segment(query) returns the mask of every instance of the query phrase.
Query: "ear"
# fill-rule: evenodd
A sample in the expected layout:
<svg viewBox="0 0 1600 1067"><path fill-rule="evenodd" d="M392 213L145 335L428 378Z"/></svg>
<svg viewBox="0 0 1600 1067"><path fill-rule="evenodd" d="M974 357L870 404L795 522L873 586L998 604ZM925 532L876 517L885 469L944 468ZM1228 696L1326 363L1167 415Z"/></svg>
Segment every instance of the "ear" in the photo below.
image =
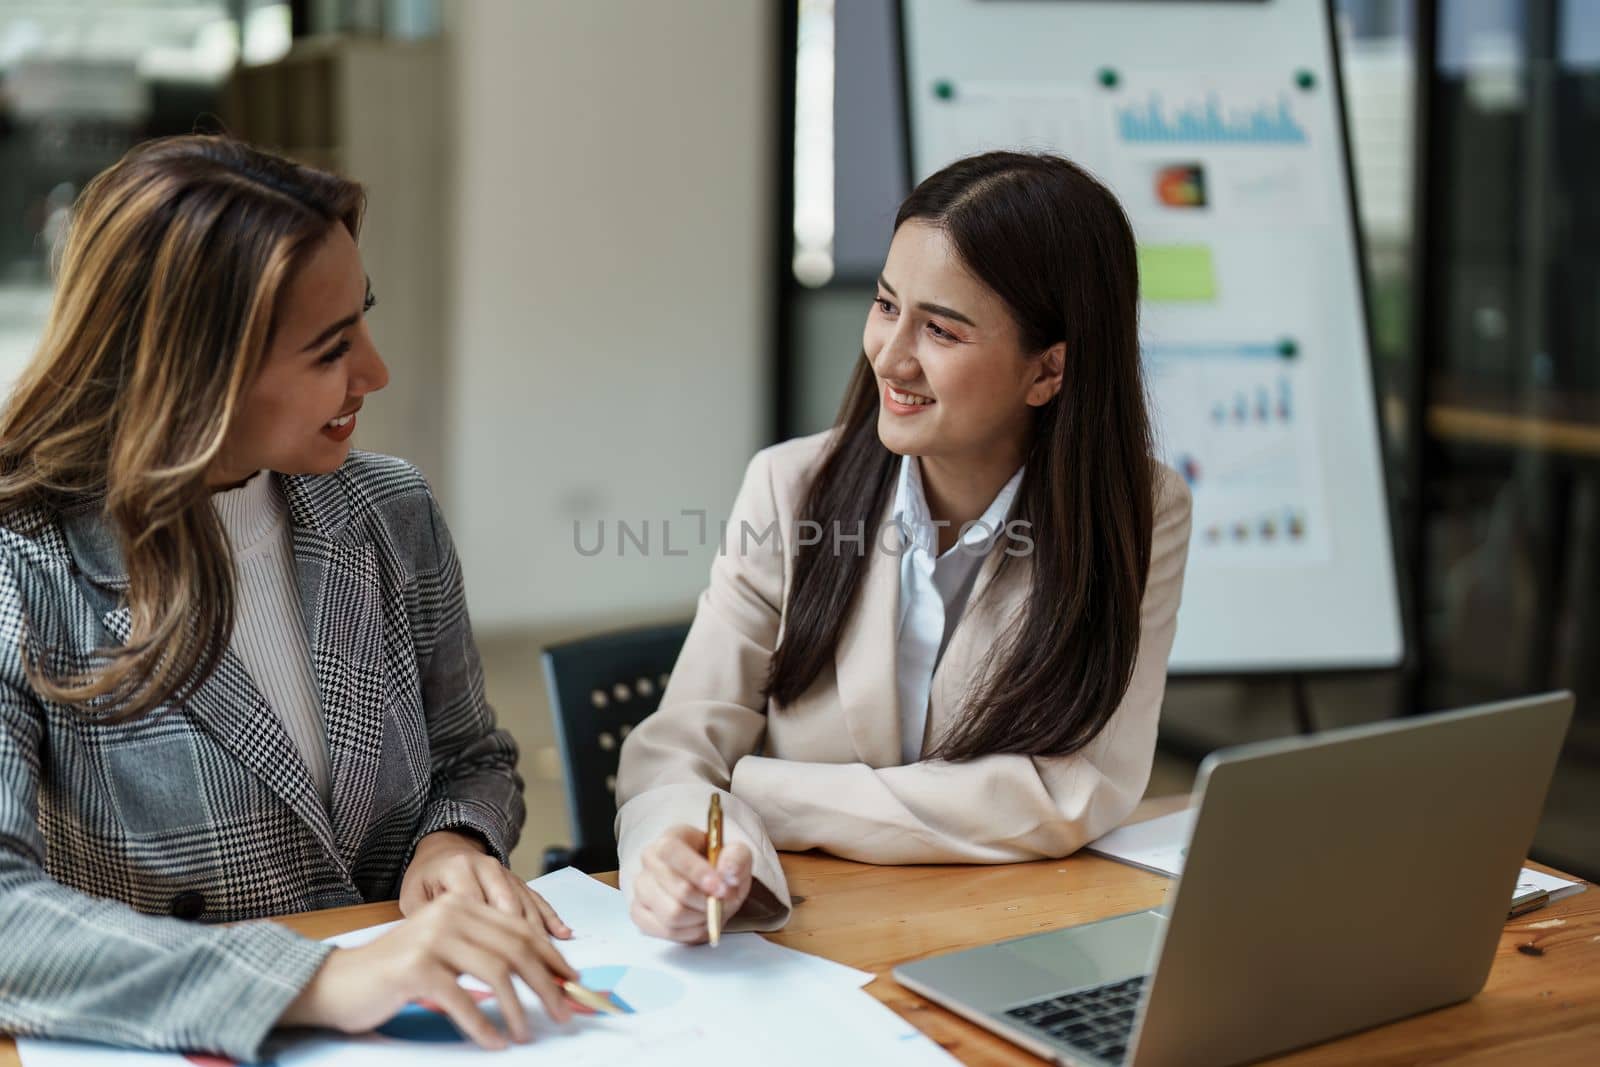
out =
<svg viewBox="0 0 1600 1067"><path fill-rule="evenodd" d="M1027 404L1034 407L1041 407L1054 399L1063 386L1065 355L1065 342L1058 342L1044 351L1038 359L1036 375L1034 379L1029 385L1026 395Z"/></svg>

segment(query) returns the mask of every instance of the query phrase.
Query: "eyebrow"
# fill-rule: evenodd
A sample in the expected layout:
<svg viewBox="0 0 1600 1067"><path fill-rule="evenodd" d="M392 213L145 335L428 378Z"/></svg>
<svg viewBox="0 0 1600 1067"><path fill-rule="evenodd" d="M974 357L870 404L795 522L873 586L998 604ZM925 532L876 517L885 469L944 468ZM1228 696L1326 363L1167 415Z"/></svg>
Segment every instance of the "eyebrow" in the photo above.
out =
<svg viewBox="0 0 1600 1067"><path fill-rule="evenodd" d="M941 305L924 302L920 302L917 306L921 310L953 319L976 329L978 325L964 314L954 309ZM898 299L898 295L892 286L880 275L877 280L879 285Z"/></svg>
<svg viewBox="0 0 1600 1067"><path fill-rule="evenodd" d="M302 351L309 351L321 345L332 337L356 323L359 318L359 314L352 314L341 319L329 326L303 347Z"/></svg>

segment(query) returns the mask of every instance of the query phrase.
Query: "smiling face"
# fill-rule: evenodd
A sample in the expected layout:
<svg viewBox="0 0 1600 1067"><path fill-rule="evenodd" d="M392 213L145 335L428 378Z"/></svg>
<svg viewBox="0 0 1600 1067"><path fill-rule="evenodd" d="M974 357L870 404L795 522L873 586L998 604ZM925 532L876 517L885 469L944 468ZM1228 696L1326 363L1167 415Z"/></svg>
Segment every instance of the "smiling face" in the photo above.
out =
<svg viewBox="0 0 1600 1067"><path fill-rule="evenodd" d="M321 474L337 470L345 461L363 397L386 386L389 374L371 339L364 317L372 302L357 246L345 226L335 223L287 284L279 302L273 339L256 380L248 387L207 481L213 488L239 484L263 468L285 474Z"/></svg>
<svg viewBox="0 0 1600 1067"><path fill-rule="evenodd" d="M958 464L971 463L1014 471L1026 454L1034 409L1051 401L1061 389L1064 345L1059 343L1042 353L1023 352L1016 322L1003 300L968 271L940 228L913 218L896 230L863 335L863 349L877 380L879 399L878 433L890 451Z"/></svg>

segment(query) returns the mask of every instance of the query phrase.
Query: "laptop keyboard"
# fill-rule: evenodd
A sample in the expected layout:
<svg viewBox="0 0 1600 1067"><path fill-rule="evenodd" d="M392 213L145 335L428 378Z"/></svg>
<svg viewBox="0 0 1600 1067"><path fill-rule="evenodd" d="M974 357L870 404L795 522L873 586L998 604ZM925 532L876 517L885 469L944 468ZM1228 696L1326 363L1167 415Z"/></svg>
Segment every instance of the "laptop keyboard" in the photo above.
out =
<svg viewBox="0 0 1600 1067"><path fill-rule="evenodd" d="M1010 1009L1004 1014L1009 1018L1040 1031L1081 1051L1112 1063L1122 1063L1131 1036L1135 1014L1143 989L1146 976L1142 976L1051 997Z"/></svg>

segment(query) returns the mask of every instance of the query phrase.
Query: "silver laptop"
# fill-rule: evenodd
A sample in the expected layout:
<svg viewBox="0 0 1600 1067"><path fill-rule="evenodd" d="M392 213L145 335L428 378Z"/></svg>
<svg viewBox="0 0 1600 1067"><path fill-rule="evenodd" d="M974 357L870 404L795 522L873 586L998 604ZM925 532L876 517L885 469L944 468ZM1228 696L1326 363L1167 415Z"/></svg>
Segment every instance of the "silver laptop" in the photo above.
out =
<svg viewBox="0 0 1600 1067"><path fill-rule="evenodd" d="M1572 694L1559 693L1225 750L1204 760L1195 790L1201 805L1179 883L1163 908L921 960L894 969L901 984L1042 1056L1065 1064L1204 1067L1250 1061L1470 998L1483 987L1573 710Z"/></svg>

